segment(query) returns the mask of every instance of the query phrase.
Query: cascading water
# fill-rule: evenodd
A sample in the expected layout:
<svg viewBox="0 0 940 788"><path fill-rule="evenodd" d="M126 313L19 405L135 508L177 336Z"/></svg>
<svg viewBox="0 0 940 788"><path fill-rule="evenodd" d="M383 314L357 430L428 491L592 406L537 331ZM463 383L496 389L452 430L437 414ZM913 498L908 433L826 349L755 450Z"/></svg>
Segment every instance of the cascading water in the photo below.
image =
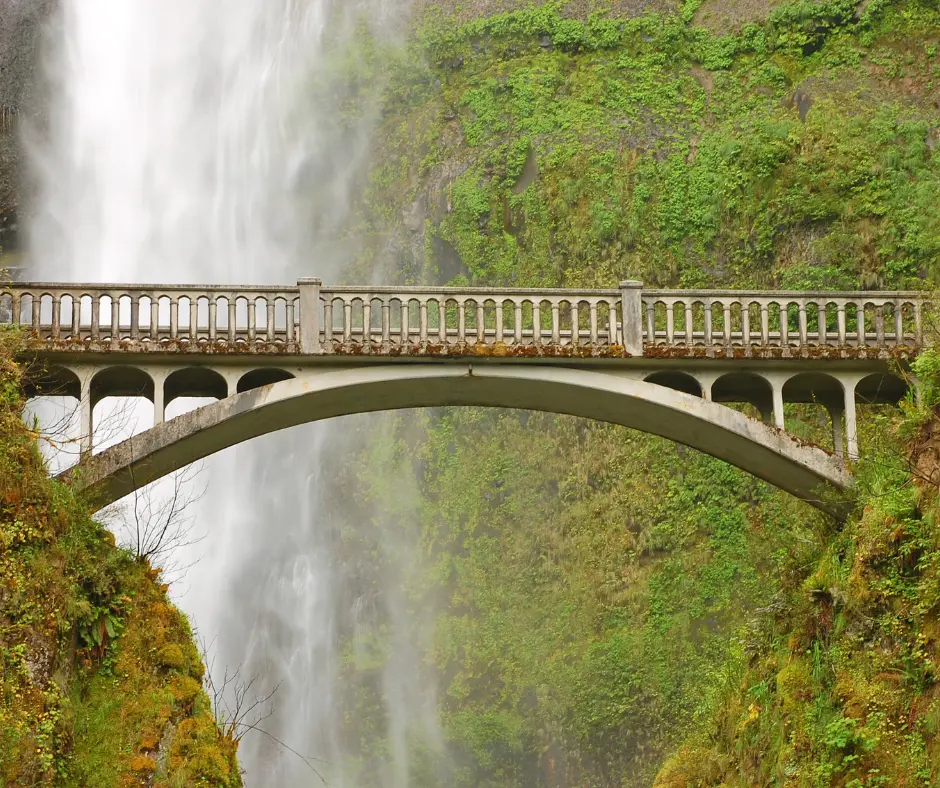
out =
<svg viewBox="0 0 940 788"><path fill-rule="evenodd" d="M329 245L349 203L348 192L368 147L370 112L352 129L337 122L338 107L310 94L330 49L341 49L358 13L374 21L403 11L371 0L101 0L64 0L48 39L51 102L47 125L29 135L39 203L30 227L31 264L36 278L139 282L286 283L306 274L336 280L342 261L330 258ZM416 702L413 631L399 588L410 567L406 551L398 544L384 574L377 598L358 592L339 550L346 518L339 498L326 489L327 461L343 454L350 422L342 432L328 425L272 436L217 457L207 464L208 493L196 513L207 539L198 546L182 603L207 641L214 642L215 672L240 666L243 676L259 675L259 693L279 685L275 714L263 724L272 737L247 735L240 752L249 786L317 785L310 766L277 745L275 738L310 757L332 786L409 785L411 734L436 739L433 706ZM350 755L340 732L340 648L380 620L392 631L383 677L385 750L370 779ZM361 420L357 429L376 429L374 420Z"/></svg>

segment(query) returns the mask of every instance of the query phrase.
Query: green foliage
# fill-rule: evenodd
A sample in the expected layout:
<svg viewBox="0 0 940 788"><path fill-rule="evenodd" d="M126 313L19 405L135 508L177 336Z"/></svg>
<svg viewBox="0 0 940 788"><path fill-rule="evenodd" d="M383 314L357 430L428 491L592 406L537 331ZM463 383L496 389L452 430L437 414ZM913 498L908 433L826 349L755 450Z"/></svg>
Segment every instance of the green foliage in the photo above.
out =
<svg viewBox="0 0 940 788"><path fill-rule="evenodd" d="M755 286L814 283L824 286L907 287L931 275L940 254L940 221L931 203L940 186L934 131L940 121L936 107L904 87L912 83L928 95L940 78L930 36L938 21L936 8L915 2L875 3L856 19L855 2L784 2L761 24L749 23L733 34L715 34L679 16L646 15L629 20L596 14L582 21L565 17L560 4L550 3L457 25L430 15L389 94L397 100L380 131L382 167L373 179L364 216L382 216L378 227L362 226L360 237L384 238L399 231L387 219L401 215L389 207L426 201L430 234L450 244L468 269L468 281L486 283L611 285L630 276L654 285L705 284ZM399 270L415 277L434 269L434 254L402 237ZM530 149L539 169L534 183L519 195L514 192ZM360 261L372 264L382 249L367 244ZM421 249L417 257L407 260L408 248Z"/></svg>
<svg viewBox="0 0 940 788"><path fill-rule="evenodd" d="M157 583L158 575L115 546L113 537L88 516L86 506L71 490L49 478L37 448L36 435L22 422L21 369L13 360L20 347L17 333L0 330L0 668L0 785L50 785L101 788L137 784L142 773L158 788L174 785L240 786L233 742L220 736L200 685L203 669L185 618L166 601L166 587ZM224 779L203 771L201 783L195 778L195 758L185 757L158 771L154 757L167 730L194 718L212 729L214 737L204 738L202 756L227 765Z"/></svg>
<svg viewBox="0 0 940 788"><path fill-rule="evenodd" d="M863 514L839 532L801 506L715 461L623 430L545 416L465 410L396 420L395 450L365 453L355 487L368 512L395 492L372 481L409 467L405 488L414 491L413 514L397 510L390 528L421 557L409 584L411 605L438 611L421 675L436 686L448 747L442 768L451 785L649 785L666 760L658 785L927 785L940 713L933 703L932 634L919 640L918 627L932 632L938 570L932 516L918 510L900 440L929 423L933 394L918 418L862 412L866 438L889 445L874 465L859 468ZM401 278L421 281L444 269L443 249L461 262L454 283L610 286L627 277L662 286L821 289L920 287L940 270L938 113L937 7L914 0L784 2L757 20L719 33L696 25L701 2L689 0L674 14L574 17L554 1L461 24L432 10L390 81L368 192L347 231L367 240L354 266L370 273L391 247L389 265ZM348 665L350 719L382 717L376 675L387 645L378 632ZM363 577L389 571L377 535L348 539L370 556ZM786 414L795 433L815 442L825 427L807 408ZM381 723L356 732L364 764L386 747ZM401 222L414 205L423 206L421 226ZM925 354L918 375L935 374Z"/></svg>

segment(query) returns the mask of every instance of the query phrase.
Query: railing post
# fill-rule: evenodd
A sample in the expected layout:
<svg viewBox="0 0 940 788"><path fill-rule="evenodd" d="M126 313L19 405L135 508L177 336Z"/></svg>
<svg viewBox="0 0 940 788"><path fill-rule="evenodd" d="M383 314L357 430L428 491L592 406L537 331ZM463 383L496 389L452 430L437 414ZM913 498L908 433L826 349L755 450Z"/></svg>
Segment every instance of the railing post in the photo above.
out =
<svg viewBox="0 0 940 788"><path fill-rule="evenodd" d="M643 355L643 329L642 282L634 280L628 280L620 283L622 298L622 321L621 325L622 343L625 351L631 356L637 357Z"/></svg>
<svg viewBox="0 0 940 788"><path fill-rule="evenodd" d="M302 354L321 354L319 314L320 291L322 284L321 278L303 278L298 281L300 296L300 340Z"/></svg>

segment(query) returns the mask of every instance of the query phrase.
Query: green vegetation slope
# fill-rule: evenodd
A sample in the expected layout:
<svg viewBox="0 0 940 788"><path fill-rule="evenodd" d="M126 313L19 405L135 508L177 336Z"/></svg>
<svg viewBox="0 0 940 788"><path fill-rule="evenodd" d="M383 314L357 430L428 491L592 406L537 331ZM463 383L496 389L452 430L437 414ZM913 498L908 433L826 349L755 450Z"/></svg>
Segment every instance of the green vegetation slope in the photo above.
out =
<svg viewBox="0 0 940 788"><path fill-rule="evenodd" d="M10 330L0 333L0 667L0 786L72 786L86 788L214 786L232 788L242 785L232 738L221 735L202 687L204 667L185 617L169 603L158 573L115 546L112 535L92 520L82 502L67 488L49 478L38 450L37 436L22 422L22 368L13 361L18 336Z"/></svg>
<svg viewBox="0 0 940 788"><path fill-rule="evenodd" d="M858 516L843 529L728 466L657 439L566 418L466 409L394 418L379 449L363 434L358 460L337 475L337 485L360 503L345 537L347 558L367 586L388 571L389 543L420 544L422 559L407 587L415 611L436 611L422 669L437 692L448 757L425 756L416 785L433 785L443 768L449 784L472 786L809 786L930 785L939 780L934 697L934 520L893 441L887 415L868 414L867 448L881 459L866 470ZM359 281L379 265L392 280L485 284L613 286L626 277L661 286L837 288L918 286L936 277L940 260L940 220L934 206L940 190L940 15L934 3L903 0L715 4L689 1L671 11L588 13L572 4L546 3L483 17L448 3L430 5L405 55L388 52L363 33L362 58L335 65L356 89L338 122L356 117L386 75L374 161L348 232L366 244L348 276ZM365 644L350 632L347 707L374 715L381 709L381 660L357 657L385 649L380 628ZM388 748L380 725L361 726L351 711L348 735L367 784L380 784L374 764ZM809 437L826 434L825 415L810 408L788 412L788 427Z"/></svg>

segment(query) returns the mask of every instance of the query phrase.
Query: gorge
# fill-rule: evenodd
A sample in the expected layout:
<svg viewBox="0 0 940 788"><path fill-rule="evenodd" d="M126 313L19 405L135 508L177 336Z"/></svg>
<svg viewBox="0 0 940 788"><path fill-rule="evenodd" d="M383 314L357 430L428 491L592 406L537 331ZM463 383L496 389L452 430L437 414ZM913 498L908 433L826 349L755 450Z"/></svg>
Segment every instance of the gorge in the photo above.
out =
<svg viewBox="0 0 940 788"><path fill-rule="evenodd" d="M259 699L274 693L257 730L215 731L193 641L162 600L159 574L113 548L86 518L90 505L44 477L26 448L39 438L77 459L77 441L8 425L2 467L4 681L0 778L23 785L238 785L235 746L245 785L428 786L930 786L940 775L940 702L936 690L938 576L935 357L930 349L884 363L892 381L917 373L919 401L893 387L883 403L859 405L857 486L844 524L718 460L626 427L526 410L441 407L336 420L260 437L206 461L205 496L190 508L203 541L180 550L178 562L191 568L168 589L208 648L214 683L239 667ZM62 0L58 3L1 2L0 88L0 265L31 281L270 285L311 277L366 286L610 290L633 278L657 291L930 291L939 260L940 22L935 4L908 0L744 2L418 2ZM811 392L771 414L790 435L831 449L843 417ZM118 421L135 433L151 427L150 404L107 397L94 412L104 457ZM4 424L20 416L20 384L30 336L4 344ZM841 353L851 342L816 307L777 321L793 337L824 321ZM165 413L168 420L203 403L210 389L184 388ZM102 732L116 719L155 718L117 744ZM151 704L136 671L157 678L171 688ZM35 16L44 16L42 70L21 66L37 59ZM45 601L37 588L58 572L71 579ZM682 328L657 312L653 333ZM35 624L44 604L56 627ZM147 631L168 639L147 652Z"/></svg>

